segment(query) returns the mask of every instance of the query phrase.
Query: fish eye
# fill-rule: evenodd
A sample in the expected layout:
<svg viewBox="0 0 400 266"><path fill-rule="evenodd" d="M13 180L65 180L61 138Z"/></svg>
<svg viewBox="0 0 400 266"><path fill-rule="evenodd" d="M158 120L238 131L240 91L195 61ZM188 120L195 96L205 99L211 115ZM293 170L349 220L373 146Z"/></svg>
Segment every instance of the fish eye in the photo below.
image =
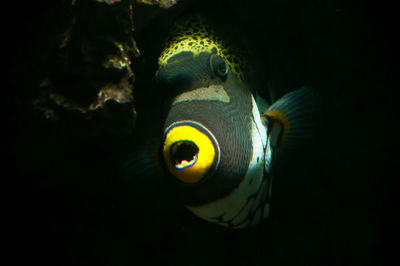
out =
<svg viewBox="0 0 400 266"><path fill-rule="evenodd" d="M216 75L223 78L228 74L228 66L224 58L219 55L215 54L213 54L210 58L210 62L211 68Z"/></svg>
<svg viewBox="0 0 400 266"><path fill-rule="evenodd" d="M209 134L198 129L191 125L178 123L170 126L166 131L163 146L163 154L165 163L170 173L181 182L188 184L196 183L203 179L211 169L215 168L217 164L213 163L215 158L219 161L219 148L217 148L215 138Z"/></svg>

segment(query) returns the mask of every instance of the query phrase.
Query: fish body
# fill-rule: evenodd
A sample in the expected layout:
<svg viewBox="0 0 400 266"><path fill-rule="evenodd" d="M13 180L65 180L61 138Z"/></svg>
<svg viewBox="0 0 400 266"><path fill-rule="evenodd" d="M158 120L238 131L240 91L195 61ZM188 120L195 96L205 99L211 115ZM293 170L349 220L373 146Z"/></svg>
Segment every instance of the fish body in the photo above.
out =
<svg viewBox="0 0 400 266"><path fill-rule="evenodd" d="M310 89L301 89L286 95L271 106L261 99L256 99L255 89L251 87L246 71L246 64L237 49L227 46L211 27L199 17L194 17L179 24L175 32L167 43L158 60L159 67L155 76L159 86L171 92L172 96L164 123L161 144L161 152L162 161L173 191L188 209L198 216L208 221L231 228L243 228L256 225L264 218L269 215L272 178L271 171L275 150L281 147L283 143L296 142L296 133L307 133L309 129L302 126L304 117L308 118L309 108Z"/></svg>

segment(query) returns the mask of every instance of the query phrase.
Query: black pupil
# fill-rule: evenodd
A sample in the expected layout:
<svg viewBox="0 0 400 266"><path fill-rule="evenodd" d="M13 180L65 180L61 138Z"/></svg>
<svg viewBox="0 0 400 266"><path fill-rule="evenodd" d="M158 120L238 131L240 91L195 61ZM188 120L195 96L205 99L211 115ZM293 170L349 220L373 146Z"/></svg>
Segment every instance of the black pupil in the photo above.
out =
<svg viewBox="0 0 400 266"><path fill-rule="evenodd" d="M170 150L171 154L171 158L173 162L175 165L179 164L183 161L191 162L195 157L199 151L198 147L192 142L190 141L181 141L177 142L172 145Z"/></svg>
<svg viewBox="0 0 400 266"><path fill-rule="evenodd" d="M218 65L218 70L220 73L221 74L225 74L226 70L226 63L223 61L221 61Z"/></svg>

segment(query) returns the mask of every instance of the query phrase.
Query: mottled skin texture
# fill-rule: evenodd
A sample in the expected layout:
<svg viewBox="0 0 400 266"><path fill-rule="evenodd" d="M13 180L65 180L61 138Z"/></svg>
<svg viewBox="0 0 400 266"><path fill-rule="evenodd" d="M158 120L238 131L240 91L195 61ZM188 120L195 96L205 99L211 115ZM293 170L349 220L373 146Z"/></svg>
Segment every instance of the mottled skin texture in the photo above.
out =
<svg viewBox="0 0 400 266"><path fill-rule="evenodd" d="M158 61L160 67L161 66L165 65L171 57L183 51L191 51L194 55L198 55L202 52L210 52L214 49L216 49L218 54L224 58L225 58L231 70L236 76L243 81L246 79L244 68L246 63L239 50L233 47L232 43L228 43L228 41L219 37L221 35L216 33L214 29L205 23L202 18L196 16L189 19L186 19L178 22L175 29L169 37L161 54Z"/></svg>

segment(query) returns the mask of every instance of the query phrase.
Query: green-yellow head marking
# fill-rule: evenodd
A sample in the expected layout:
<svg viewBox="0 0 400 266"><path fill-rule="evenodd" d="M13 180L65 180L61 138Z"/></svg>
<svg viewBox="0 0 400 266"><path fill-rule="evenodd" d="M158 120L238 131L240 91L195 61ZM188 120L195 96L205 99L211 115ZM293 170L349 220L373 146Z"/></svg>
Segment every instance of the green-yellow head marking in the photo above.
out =
<svg viewBox="0 0 400 266"><path fill-rule="evenodd" d="M239 56L238 51L226 45L226 41L221 39L217 33L199 17L193 17L193 18L182 21L176 24L176 28L168 39L164 48L158 60L159 67L161 67L167 64L169 59L181 52L192 52L196 56L203 52L210 53L215 49L219 55L225 59L232 72L242 81L244 76L243 69L243 61Z"/></svg>

